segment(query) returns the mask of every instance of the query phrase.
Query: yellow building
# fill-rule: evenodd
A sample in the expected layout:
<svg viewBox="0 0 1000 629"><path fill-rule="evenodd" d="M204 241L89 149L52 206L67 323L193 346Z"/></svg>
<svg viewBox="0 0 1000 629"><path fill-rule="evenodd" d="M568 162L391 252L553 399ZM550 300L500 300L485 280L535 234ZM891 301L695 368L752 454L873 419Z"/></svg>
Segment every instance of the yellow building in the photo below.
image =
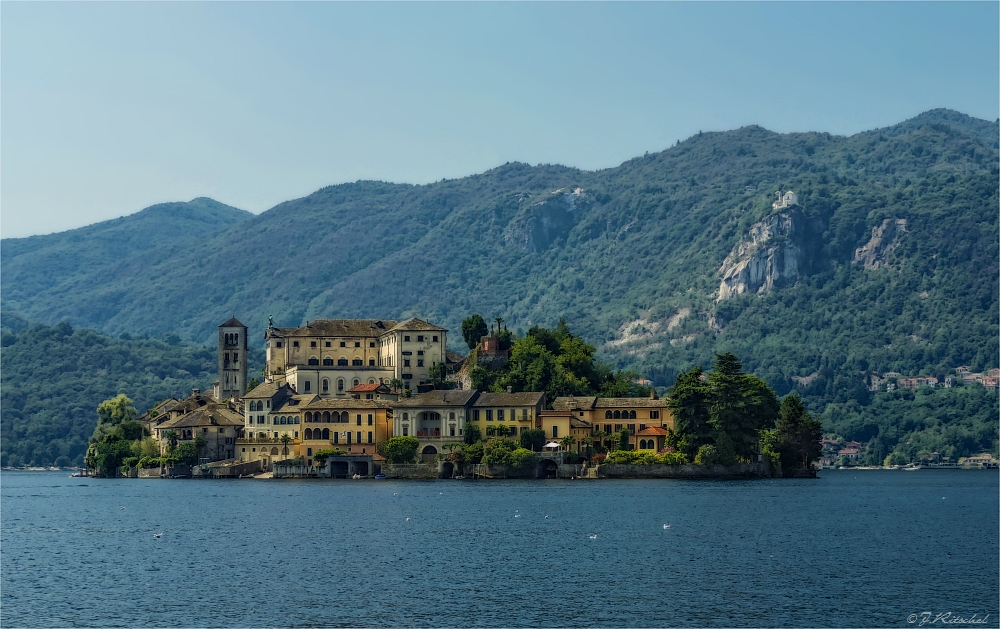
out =
<svg viewBox="0 0 1000 629"><path fill-rule="evenodd" d="M666 399L659 399L655 397L641 398L602 398L591 396L558 397L553 403L553 409L570 413L573 417L591 425L593 433L602 432L605 437L595 438L595 442L603 440L605 447L610 447L614 438L609 435L619 433L624 429L628 430L633 447L638 447L642 438L637 441L637 435L648 428L657 427L665 430L674 430L674 420ZM651 438L646 436L647 441Z"/></svg>
<svg viewBox="0 0 1000 629"><path fill-rule="evenodd" d="M495 436L507 436L517 439L524 430L535 428L539 418L545 407L545 392L498 393L484 392L478 394L471 406L470 423L478 428L485 439Z"/></svg>
<svg viewBox="0 0 1000 629"><path fill-rule="evenodd" d="M434 365L446 362L446 329L415 318L400 322L385 320L316 320L297 328L268 327L265 333L266 365L266 380L270 382L287 383L300 394L312 393L325 398L350 397L348 390L362 384L387 383L395 378L402 381L405 389L417 391L431 383L430 370Z"/></svg>
<svg viewBox="0 0 1000 629"><path fill-rule="evenodd" d="M304 422L299 453L307 459L307 464L312 464L312 457L316 451L326 449L339 449L351 454L374 455L378 444L392 436L392 402L387 400L345 399L324 399L317 396L301 407Z"/></svg>

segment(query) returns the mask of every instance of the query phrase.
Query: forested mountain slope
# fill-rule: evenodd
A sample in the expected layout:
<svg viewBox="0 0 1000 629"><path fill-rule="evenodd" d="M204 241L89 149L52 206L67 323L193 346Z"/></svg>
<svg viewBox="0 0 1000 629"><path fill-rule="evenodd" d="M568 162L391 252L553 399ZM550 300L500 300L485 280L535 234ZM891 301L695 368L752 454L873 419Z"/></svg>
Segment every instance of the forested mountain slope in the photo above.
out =
<svg viewBox="0 0 1000 629"><path fill-rule="evenodd" d="M235 313L258 337L271 313L277 325L295 325L317 317L422 317L450 328L453 347L460 349L459 321L472 312L503 317L513 331L563 318L613 365L635 367L662 386L692 364L708 365L715 351L733 351L782 394L797 386L815 412L830 404L871 403L863 378L867 372L898 371L906 375L938 374L962 364L977 370L996 366L998 304L998 124L936 109L894 126L845 137L821 133L778 134L753 126L725 132L701 133L671 148L599 172L511 163L476 176L419 186L364 182L329 187L222 228L191 229L161 248L81 256L74 265L56 263L17 240L3 240L2 307L49 324L64 320L110 332L173 333L199 342L212 341L217 324ZM771 208L777 191L795 190L799 204L778 210ZM719 301L723 281L736 291ZM59 277L58 284L45 285L43 277Z"/></svg>

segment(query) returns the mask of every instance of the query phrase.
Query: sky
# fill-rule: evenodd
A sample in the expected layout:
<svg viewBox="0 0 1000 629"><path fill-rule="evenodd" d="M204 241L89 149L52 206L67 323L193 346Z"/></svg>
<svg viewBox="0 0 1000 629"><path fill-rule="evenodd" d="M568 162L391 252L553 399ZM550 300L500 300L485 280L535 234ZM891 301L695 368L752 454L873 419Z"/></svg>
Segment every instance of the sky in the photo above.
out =
<svg viewBox="0 0 1000 629"><path fill-rule="evenodd" d="M156 203L206 196L255 213L329 185L365 179L421 184L474 174L508 162L557 163L587 169L608 168L646 152L660 151L698 132L757 124L778 132L819 131L845 135L896 123L941 106L991 121L1000 116L1000 8L999 3L705 2L305 3L55 2L0 2L0 235L6 238L57 232L129 214Z"/></svg>

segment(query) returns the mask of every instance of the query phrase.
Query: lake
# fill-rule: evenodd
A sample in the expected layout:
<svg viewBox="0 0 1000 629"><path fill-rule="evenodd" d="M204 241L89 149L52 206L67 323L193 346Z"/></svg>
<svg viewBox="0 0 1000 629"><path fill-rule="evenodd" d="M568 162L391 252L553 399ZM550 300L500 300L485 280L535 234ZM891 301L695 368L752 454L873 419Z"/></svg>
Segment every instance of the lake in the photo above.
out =
<svg viewBox="0 0 1000 629"><path fill-rule="evenodd" d="M68 472L4 472L0 478L2 497L0 624L5 627L214 626L395 626L558 627L772 626L833 627L918 626L920 612L987 619L985 626L998 626L1000 485L996 471L922 470L914 472L824 470L818 479L725 481L669 480L434 481L118 480L68 478Z"/></svg>

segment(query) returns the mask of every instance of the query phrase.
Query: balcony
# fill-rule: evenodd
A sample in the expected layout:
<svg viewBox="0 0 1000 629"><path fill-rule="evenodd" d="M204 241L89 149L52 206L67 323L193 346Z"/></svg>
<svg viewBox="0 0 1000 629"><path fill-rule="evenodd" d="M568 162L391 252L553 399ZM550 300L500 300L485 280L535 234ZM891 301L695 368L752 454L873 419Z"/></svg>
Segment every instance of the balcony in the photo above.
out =
<svg viewBox="0 0 1000 629"><path fill-rule="evenodd" d="M423 430L418 430L416 433L416 437L434 438L438 438L442 437L440 429L427 429Z"/></svg>

